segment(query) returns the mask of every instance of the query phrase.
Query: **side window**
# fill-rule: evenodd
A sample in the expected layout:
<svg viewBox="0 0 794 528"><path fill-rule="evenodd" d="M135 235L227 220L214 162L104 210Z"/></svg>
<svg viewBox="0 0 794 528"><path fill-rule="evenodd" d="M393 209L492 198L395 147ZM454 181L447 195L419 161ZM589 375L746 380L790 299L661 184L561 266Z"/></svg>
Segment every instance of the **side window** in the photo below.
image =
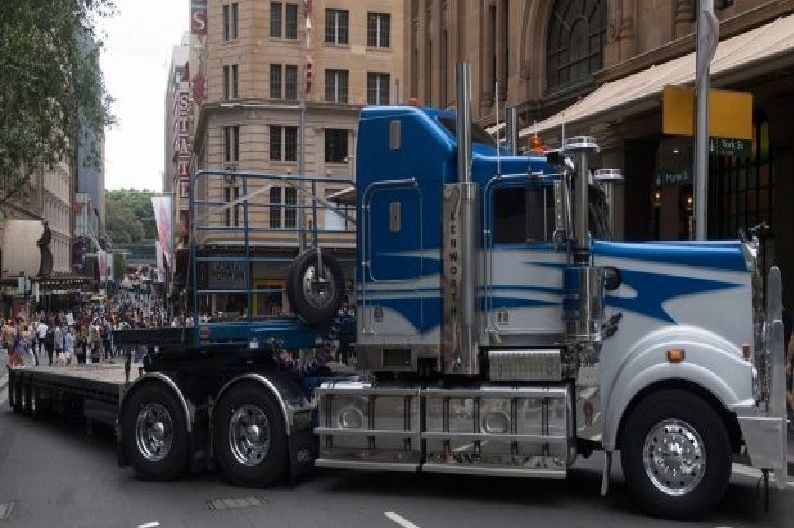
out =
<svg viewBox="0 0 794 528"><path fill-rule="evenodd" d="M528 187L510 186L495 190L493 194L493 244L513 244L540 243L550 241L554 228L554 200L553 187Z"/></svg>

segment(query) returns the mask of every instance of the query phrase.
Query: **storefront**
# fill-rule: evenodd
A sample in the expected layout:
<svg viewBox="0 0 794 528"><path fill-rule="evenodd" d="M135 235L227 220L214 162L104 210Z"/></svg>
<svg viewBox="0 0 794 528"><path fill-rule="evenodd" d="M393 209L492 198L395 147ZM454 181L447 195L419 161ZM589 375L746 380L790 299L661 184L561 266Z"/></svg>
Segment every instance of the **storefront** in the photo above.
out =
<svg viewBox="0 0 794 528"><path fill-rule="evenodd" d="M735 239L738 232L766 222L770 227L761 258L763 267L782 266L784 277L794 272L794 252L779 251L780 247L794 247L794 215L790 213L794 195L794 129L790 117L794 110L794 14L721 41L711 65L711 88L744 92L752 96L752 131L750 140L739 144L711 137L709 162L707 234L709 239ZM696 57L691 53L617 80L606 83L560 113L521 132L523 138L537 131L546 145L559 146L564 125L566 137L585 134L594 136L601 147L600 167L622 169L626 183L615 191L616 236L628 240L686 240L693 236L693 138L663 134L662 95L666 86L693 86ZM794 296L788 289L784 294L789 304L794 304Z"/></svg>

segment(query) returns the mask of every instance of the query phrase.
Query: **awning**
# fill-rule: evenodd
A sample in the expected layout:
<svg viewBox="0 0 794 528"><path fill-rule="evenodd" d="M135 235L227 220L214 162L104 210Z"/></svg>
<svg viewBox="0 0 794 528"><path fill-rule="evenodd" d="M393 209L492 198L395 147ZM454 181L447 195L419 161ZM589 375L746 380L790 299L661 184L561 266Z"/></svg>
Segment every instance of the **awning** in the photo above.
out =
<svg viewBox="0 0 794 528"><path fill-rule="evenodd" d="M535 132L539 133L560 127L564 124L577 124L615 116L635 114L659 104L662 91L665 85L683 85L695 83L695 51L662 64L652 66L635 74L604 84L574 104L557 114L543 121L520 130L519 137L525 137ZM794 15L790 15L720 42L710 68L712 79L734 73L738 73L740 69L749 73L752 68L761 64L769 65L770 70L781 65L769 64L780 57L794 65Z"/></svg>

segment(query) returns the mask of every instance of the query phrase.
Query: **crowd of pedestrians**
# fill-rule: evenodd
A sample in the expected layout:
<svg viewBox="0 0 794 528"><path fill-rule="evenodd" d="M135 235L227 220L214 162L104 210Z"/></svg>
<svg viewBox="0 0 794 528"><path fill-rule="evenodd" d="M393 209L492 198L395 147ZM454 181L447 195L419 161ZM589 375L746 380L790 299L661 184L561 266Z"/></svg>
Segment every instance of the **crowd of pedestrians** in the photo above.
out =
<svg viewBox="0 0 794 528"><path fill-rule="evenodd" d="M27 321L20 317L3 322L0 332L2 336L2 345L9 357L9 364L13 366L20 365L34 366L45 365L63 366L73 364L96 363L113 358L117 352L112 341L113 328L122 328L123 324L95 311L86 310L75 317L74 313L54 312L34 314L31 320Z"/></svg>

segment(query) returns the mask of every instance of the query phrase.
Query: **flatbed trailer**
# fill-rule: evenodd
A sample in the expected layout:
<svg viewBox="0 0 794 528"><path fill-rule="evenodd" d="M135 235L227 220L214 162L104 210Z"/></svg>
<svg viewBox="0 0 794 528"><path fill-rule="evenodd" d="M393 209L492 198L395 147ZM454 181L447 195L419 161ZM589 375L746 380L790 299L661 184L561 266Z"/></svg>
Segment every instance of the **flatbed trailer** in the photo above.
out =
<svg viewBox="0 0 794 528"><path fill-rule="evenodd" d="M9 368L8 401L14 411L39 418L52 414L66 414L79 416L86 419L88 423L96 422L115 427L120 402L127 387L140 376L139 369L134 369L127 375L124 364L110 364L104 363L61 366L22 366Z"/></svg>

